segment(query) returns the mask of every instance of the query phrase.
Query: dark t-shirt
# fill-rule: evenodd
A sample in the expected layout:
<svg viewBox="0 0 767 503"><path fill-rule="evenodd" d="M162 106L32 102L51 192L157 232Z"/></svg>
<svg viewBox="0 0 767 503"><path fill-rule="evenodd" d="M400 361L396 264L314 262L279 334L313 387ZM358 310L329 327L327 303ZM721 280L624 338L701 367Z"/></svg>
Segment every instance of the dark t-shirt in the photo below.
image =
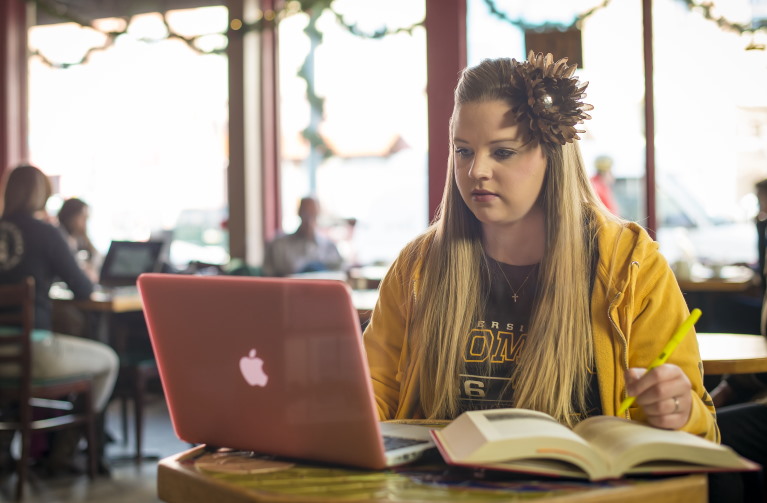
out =
<svg viewBox="0 0 767 503"><path fill-rule="evenodd" d="M48 293L53 281L60 280L64 281L77 298L87 298L93 290L93 285L78 265L68 245L57 228L47 223L34 218L30 215L15 215L0 219L0 284L16 283L31 275L35 281L35 328L51 330L51 301Z"/></svg>
<svg viewBox="0 0 767 503"><path fill-rule="evenodd" d="M513 390L509 385L518 358L524 349L538 281L538 264L526 266L515 266L498 262L488 257L489 275L485 313L477 322L469 337L465 353L465 371L460 377L460 410L472 410L505 407L513 407ZM601 405L595 371L590 373L589 386L587 394L587 410L583 416L601 415Z"/></svg>

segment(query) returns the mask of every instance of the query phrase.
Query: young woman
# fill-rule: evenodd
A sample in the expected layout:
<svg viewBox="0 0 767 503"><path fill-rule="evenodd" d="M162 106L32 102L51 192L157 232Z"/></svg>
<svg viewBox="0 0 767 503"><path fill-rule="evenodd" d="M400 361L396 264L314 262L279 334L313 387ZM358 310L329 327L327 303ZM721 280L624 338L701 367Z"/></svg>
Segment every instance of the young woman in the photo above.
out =
<svg viewBox="0 0 767 503"><path fill-rule="evenodd" d="M52 332L52 303L48 294L54 279L64 281L77 298L88 298L94 287L80 268L60 231L46 220L45 205L52 192L49 178L35 166L23 165L11 170L6 180L2 214L0 218L0 283L16 283L31 275L35 280L35 330L32 343L32 376L42 378L57 378L73 375L92 374L94 389L93 406L98 413L103 411L113 390L119 367L118 356L108 345L92 340ZM48 467L52 472L67 471L79 438L62 436L63 440L54 442L48 460ZM10 437L0 439L0 461L9 457Z"/></svg>
<svg viewBox="0 0 767 503"><path fill-rule="evenodd" d="M64 201L57 215L60 230L81 267L92 282L98 282L98 274L102 258L100 254L92 243L88 235L87 226L90 210L89 205L79 198L72 197Z"/></svg>
<svg viewBox="0 0 767 503"><path fill-rule="evenodd" d="M531 51L528 60L494 59L464 70L456 88L447 179L438 219L419 237L405 247L382 283L378 302L364 337L380 418L451 418L468 409L511 406L540 410L569 425L595 414L615 415L627 394L637 399L624 415L660 428L685 430L718 442L714 408L702 383L701 363L695 336L688 335L666 363L645 374L645 370L689 312L674 276L658 248L641 226L615 218L595 197L579 151L577 125L587 118L591 106L583 103L585 85L573 77L575 67Z"/></svg>

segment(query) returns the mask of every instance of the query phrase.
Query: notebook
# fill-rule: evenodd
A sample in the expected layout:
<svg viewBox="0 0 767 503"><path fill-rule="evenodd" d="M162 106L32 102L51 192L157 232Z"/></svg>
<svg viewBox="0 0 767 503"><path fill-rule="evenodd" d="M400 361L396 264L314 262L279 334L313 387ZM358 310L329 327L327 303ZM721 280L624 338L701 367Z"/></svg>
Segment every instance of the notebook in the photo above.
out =
<svg viewBox="0 0 767 503"><path fill-rule="evenodd" d="M162 267L161 256L166 245L164 241L154 240L148 241L112 241L106 255L100 271L99 286L106 288L131 286L135 287L138 276L143 273L160 271Z"/></svg>
<svg viewBox="0 0 767 503"><path fill-rule="evenodd" d="M222 276L199 276L152 273L139 276L138 287L174 430L182 441L246 450L290 458L376 469L412 461L433 446L427 426L379 423L362 340L359 317L353 305L349 286L340 280ZM384 435L403 445L390 451L384 448Z"/></svg>

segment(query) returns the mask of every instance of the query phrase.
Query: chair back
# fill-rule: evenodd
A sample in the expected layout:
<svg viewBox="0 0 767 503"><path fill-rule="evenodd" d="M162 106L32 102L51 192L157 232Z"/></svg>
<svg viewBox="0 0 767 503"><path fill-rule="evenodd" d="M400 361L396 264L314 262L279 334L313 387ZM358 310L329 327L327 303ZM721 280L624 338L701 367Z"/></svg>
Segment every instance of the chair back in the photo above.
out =
<svg viewBox="0 0 767 503"><path fill-rule="evenodd" d="M17 463L16 500L22 499L31 457L31 439L33 431L50 431L70 427L85 427L88 444L88 473L91 478L95 476L98 456L95 438L95 414L92 407L92 377L88 376L44 379L32 379L32 335L34 328L34 279L30 277L16 284L0 285L0 415L9 417L0 421L0 431L15 431L20 433L20 456ZM58 412L54 415L47 413L38 418L33 417L33 408L37 409L53 409ZM82 398L80 407L76 407L74 398Z"/></svg>
<svg viewBox="0 0 767 503"><path fill-rule="evenodd" d="M34 328L34 279L30 277L18 283L0 285L0 384L0 395L9 398L17 399L24 403L28 403L31 393L31 335Z"/></svg>

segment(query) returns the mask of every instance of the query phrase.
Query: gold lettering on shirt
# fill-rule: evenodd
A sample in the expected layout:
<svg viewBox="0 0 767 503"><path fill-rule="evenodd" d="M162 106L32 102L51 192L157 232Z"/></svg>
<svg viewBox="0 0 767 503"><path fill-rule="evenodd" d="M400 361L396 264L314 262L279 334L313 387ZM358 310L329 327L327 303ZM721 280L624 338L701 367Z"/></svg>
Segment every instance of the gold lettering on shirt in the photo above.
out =
<svg viewBox="0 0 767 503"><path fill-rule="evenodd" d="M490 328L501 329L500 322L495 321L491 321L481 320L477 322L477 328L486 328L490 323ZM515 323L505 323L505 330L513 332L515 329ZM519 325L518 330L520 333L524 333L526 331L524 325Z"/></svg>
<svg viewBox="0 0 767 503"><path fill-rule="evenodd" d="M524 344L526 337L526 333L516 338L514 333L510 332L497 332L492 360L493 363L499 363L515 361Z"/></svg>
<svg viewBox="0 0 767 503"><path fill-rule="evenodd" d="M484 398L486 395L485 389L485 385L482 381L474 380L466 380L463 385L464 387L464 392L465 396L472 398Z"/></svg>
<svg viewBox="0 0 767 503"><path fill-rule="evenodd" d="M512 332L502 331L495 332L488 329L473 329L469 335L468 346L465 357L465 361L469 363L478 363L486 361L490 358L492 363L497 363L514 362L524 346L527 334L516 334Z"/></svg>
<svg viewBox="0 0 767 503"><path fill-rule="evenodd" d="M470 334L468 344L468 354L466 358L466 362L480 362L485 361L489 356L492 348L494 336L491 330L485 329L473 329Z"/></svg>

